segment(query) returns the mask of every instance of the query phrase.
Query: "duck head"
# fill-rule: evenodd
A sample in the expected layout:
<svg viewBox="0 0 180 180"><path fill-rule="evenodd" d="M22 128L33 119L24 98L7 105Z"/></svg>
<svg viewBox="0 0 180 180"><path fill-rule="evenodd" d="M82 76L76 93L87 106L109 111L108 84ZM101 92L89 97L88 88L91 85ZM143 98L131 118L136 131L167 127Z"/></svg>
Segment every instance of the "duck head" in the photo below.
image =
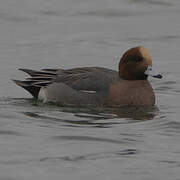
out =
<svg viewBox="0 0 180 180"><path fill-rule="evenodd" d="M131 80L146 80L148 76L151 76L155 78L162 78L162 75L158 73L155 72L152 67L152 59L150 54L147 49L142 46L138 46L130 49L124 53L120 61L119 66L119 75L122 79Z"/></svg>

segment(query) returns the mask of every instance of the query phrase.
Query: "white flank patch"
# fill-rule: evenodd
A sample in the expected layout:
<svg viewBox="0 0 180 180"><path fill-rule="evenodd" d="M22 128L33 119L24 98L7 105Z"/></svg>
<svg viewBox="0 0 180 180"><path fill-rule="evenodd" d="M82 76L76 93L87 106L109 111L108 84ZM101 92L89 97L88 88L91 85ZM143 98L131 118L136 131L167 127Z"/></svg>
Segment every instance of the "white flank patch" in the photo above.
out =
<svg viewBox="0 0 180 180"><path fill-rule="evenodd" d="M96 93L96 91L92 91L84 90L80 90L81 92L90 93Z"/></svg>
<svg viewBox="0 0 180 180"><path fill-rule="evenodd" d="M44 87L42 87L39 92L38 96L38 100L40 100L44 102L44 103L47 102L47 93Z"/></svg>

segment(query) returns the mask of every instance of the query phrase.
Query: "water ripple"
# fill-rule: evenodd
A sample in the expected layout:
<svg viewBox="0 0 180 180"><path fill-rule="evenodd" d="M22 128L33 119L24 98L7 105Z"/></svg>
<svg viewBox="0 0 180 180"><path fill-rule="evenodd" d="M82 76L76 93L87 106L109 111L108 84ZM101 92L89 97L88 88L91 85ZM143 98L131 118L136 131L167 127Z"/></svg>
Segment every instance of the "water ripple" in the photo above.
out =
<svg viewBox="0 0 180 180"><path fill-rule="evenodd" d="M175 160L163 160L159 161L159 162L169 167L173 168L180 167L180 162Z"/></svg>
<svg viewBox="0 0 180 180"><path fill-rule="evenodd" d="M17 15L9 13L4 12L0 12L0 21L7 22L11 21L9 22L19 23L26 23L31 21L34 20L34 19L28 16Z"/></svg>
<svg viewBox="0 0 180 180"><path fill-rule="evenodd" d="M45 161L51 162L60 161L62 160L65 161L77 162L87 160L94 160L101 159L114 158L112 157L118 158L118 156L121 156L130 157L139 153L139 150L133 149L125 149L123 150L111 152L108 152L94 153L82 155L75 155L59 157L45 157L40 159L40 161L44 162Z"/></svg>
<svg viewBox="0 0 180 180"><path fill-rule="evenodd" d="M132 3L142 3L154 5L166 6L170 7L168 6L173 6L173 4L168 2L153 0L128 0Z"/></svg>
<svg viewBox="0 0 180 180"><path fill-rule="evenodd" d="M6 135L10 136L8 135L17 136L23 136L25 135L21 133L16 131L8 130L0 130L0 135Z"/></svg>
<svg viewBox="0 0 180 180"><path fill-rule="evenodd" d="M90 16L103 17L110 18L114 17L115 18L122 17L137 16L141 16L145 14L147 14L147 12L137 11L122 10L116 9L104 9L100 10L97 10L84 12L80 12L75 15L86 16Z"/></svg>
<svg viewBox="0 0 180 180"><path fill-rule="evenodd" d="M35 118L41 121L41 122L56 123L60 123L61 126L80 127L86 127L109 128L113 126L113 125L135 123L147 120L151 120L155 118L155 117L158 113L158 108L156 107L125 107L117 109L111 109L111 113L110 111L105 113L101 112L107 110L105 107L105 109L101 109L101 111L95 111L95 112L87 108L82 109L74 108L68 108L68 109L67 113L64 108L59 110L55 109L55 110L50 109L47 111L48 106L44 106L43 112L40 108L38 113L36 107L36 111L32 111L22 112L21 113L31 118ZM82 113L78 111L83 111L83 113ZM87 111L86 113L84 112Z"/></svg>
<svg viewBox="0 0 180 180"><path fill-rule="evenodd" d="M129 37L125 38L125 41L138 42L142 43L143 42L167 42L171 41L178 40L180 37L179 35L160 35L162 36L147 37L136 37L138 36L134 37Z"/></svg>
<svg viewBox="0 0 180 180"><path fill-rule="evenodd" d="M53 139L60 140L64 140L68 141L66 140L75 141L86 141L90 142L88 141L99 142L103 142L117 144L126 144L127 142L127 140L123 141L125 140L117 140L113 139L101 138L96 137L84 136L54 136L50 138ZM132 141L136 141L134 140L132 139Z"/></svg>

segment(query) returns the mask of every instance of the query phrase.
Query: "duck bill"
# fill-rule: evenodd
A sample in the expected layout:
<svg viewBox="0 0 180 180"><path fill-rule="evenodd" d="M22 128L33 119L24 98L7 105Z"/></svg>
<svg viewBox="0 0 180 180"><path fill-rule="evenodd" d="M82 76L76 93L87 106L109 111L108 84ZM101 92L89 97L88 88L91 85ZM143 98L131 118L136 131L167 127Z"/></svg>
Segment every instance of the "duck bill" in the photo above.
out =
<svg viewBox="0 0 180 180"><path fill-rule="evenodd" d="M158 73L153 70L152 66L148 66L148 67L144 73L146 75L156 78L160 78L160 80L163 76L162 75Z"/></svg>

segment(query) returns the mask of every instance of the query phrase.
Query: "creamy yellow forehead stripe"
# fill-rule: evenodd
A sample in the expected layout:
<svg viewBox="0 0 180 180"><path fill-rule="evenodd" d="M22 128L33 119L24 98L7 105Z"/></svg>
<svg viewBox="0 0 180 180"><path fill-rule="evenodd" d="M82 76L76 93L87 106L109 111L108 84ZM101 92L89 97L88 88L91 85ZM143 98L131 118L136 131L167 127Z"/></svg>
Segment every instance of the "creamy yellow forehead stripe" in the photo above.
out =
<svg viewBox="0 0 180 180"><path fill-rule="evenodd" d="M152 58L149 52L145 47L141 46L137 47L139 48L139 51L142 55L145 60L149 66L152 66Z"/></svg>

